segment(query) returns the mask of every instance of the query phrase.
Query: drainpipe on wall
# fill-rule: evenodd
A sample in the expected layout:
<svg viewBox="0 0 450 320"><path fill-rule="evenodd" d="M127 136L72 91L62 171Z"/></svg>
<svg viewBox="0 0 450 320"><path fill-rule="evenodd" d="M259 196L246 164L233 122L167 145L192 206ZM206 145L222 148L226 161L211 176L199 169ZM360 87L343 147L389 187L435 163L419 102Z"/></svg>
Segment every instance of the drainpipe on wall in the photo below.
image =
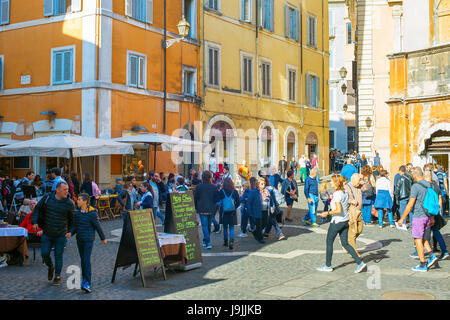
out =
<svg viewBox="0 0 450 320"><path fill-rule="evenodd" d="M300 55L301 53L300 62L300 80L301 88L300 92L301 113L301 121L300 126L302 129L304 125L303 112L304 108L303 103L303 23L302 25L303 17L303 1L301 1L300 4Z"/></svg>
<svg viewBox="0 0 450 320"><path fill-rule="evenodd" d="M164 38L163 42L164 60L164 88L163 109L163 133L167 132L166 131L166 116L167 96L167 49L166 45L167 37L167 24L166 17L167 19L166 10L166 0L164 0Z"/></svg>

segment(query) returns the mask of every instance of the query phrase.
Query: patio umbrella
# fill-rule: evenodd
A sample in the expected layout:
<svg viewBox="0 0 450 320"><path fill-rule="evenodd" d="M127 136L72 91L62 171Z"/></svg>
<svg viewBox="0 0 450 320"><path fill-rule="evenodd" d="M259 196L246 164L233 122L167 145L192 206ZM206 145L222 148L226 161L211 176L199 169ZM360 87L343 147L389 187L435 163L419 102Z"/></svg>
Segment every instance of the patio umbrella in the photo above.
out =
<svg viewBox="0 0 450 320"><path fill-rule="evenodd" d="M160 145L163 151L186 151L195 152L193 151L201 152L204 145L203 143L197 141L186 139L176 137L162 134L154 133L148 133L150 134L145 134L129 136L111 139L118 142L135 143L142 143L146 144L153 145L154 149L154 170L156 167L156 148Z"/></svg>
<svg viewBox="0 0 450 320"><path fill-rule="evenodd" d="M134 154L134 150L130 145L108 140L69 134L57 134L49 136L23 141L6 146L0 148L0 155L12 157L32 156L47 157L64 157L66 158L118 154Z"/></svg>

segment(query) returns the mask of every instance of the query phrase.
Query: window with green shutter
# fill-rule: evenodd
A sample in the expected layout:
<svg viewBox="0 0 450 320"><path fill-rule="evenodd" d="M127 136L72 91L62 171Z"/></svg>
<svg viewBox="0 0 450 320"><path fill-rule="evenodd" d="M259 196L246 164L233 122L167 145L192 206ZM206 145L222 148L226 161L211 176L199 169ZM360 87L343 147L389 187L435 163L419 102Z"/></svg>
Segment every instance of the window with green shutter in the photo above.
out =
<svg viewBox="0 0 450 320"><path fill-rule="evenodd" d="M73 83L73 49L68 49L66 50L57 50L53 51L53 84L64 84Z"/></svg>

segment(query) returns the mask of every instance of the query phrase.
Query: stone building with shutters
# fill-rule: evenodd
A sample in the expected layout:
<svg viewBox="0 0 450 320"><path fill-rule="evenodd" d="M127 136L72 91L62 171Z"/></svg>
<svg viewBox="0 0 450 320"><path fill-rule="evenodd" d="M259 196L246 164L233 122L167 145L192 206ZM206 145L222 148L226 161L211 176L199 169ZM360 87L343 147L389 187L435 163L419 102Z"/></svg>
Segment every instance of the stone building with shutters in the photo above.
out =
<svg viewBox="0 0 450 320"><path fill-rule="evenodd" d="M167 49L167 88L166 108L164 108L164 51L161 44L164 38L164 0L1 0L0 47L0 138L23 140L63 132L92 137L111 138L146 132L171 134L175 129L184 128L194 131L195 120L199 120L199 75L200 33L198 21L199 0L167 1L167 39L179 38L177 25L184 15L192 27L186 38ZM82 158L82 170L89 173L101 187L112 186L114 178L138 174L137 168L140 160L144 167L143 173L153 168L153 150L144 145L135 145L135 155L91 157ZM0 167L4 169L8 163L11 170L5 174L21 176L28 170L33 170L43 178L48 169L55 166L68 169L68 161L61 158L39 158L17 159L1 158ZM171 161L171 153L158 151L157 171L176 172L179 168Z"/></svg>
<svg viewBox="0 0 450 320"><path fill-rule="evenodd" d="M252 0L226 1L202 0L200 7L202 42L200 73L202 102L200 116L203 129L201 137L204 142L211 143L210 151L214 151L219 163L228 162L234 174L244 159L250 165L254 176L260 168L268 169L285 156L289 162L292 156L298 159L303 154L317 153L321 175L329 172L329 134L328 123L329 95L328 80L329 76L328 27L328 2L324 0L283 1L265 0L260 1ZM202 160L207 163L207 158Z"/></svg>

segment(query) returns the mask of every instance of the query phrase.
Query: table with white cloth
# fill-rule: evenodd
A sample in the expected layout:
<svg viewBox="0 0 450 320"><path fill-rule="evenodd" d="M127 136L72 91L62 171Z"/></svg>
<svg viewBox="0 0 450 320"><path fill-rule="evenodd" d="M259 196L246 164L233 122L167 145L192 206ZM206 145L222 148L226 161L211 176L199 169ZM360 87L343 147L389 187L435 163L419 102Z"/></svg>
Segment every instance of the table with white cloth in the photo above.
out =
<svg viewBox="0 0 450 320"><path fill-rule="evenodd" d="M187 264L186 241L184 235L163 233L158 233L158 240L162 257L165 263L165 264L175 262L180 262L183 264Z"/></svg>
<svg viewBox="0 0 450 320"><path fill-rule="evenodd" d="M24 259L28 259L28 250L27 243L26 239L28 235L28 231L24 228L18 227L8 227L6 228L0 228L0 254L9 253L17 250L23 257Z"/></svg>

